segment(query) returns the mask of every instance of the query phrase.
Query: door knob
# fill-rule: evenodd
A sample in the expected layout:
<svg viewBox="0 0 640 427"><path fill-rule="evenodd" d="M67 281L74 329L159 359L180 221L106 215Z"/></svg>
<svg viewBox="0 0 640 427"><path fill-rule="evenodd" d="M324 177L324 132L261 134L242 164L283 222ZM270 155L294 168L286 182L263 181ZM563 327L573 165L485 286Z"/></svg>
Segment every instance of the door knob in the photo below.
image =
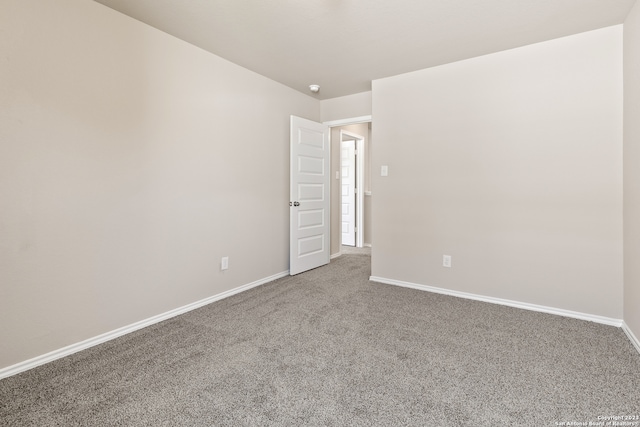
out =
<svg viewBox="0 0 640 427"><path fill-rule="evenodd" d="M300 203L296 201L294 202L294 206L296 206L296 207L300 205Z"/></svg>

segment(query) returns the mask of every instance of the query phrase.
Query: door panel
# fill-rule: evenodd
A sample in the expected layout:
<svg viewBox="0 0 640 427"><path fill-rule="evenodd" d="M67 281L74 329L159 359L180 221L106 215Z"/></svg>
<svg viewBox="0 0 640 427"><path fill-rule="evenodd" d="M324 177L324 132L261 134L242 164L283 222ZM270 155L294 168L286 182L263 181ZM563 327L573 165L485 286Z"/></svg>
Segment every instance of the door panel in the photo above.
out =
<svg viewBox="0 0 640 427"><path fill-rule="evenodd" d="M356 246L355 213L355 189L356 185L355 168L355 140L341 141L341 182L342 226L341 245Z"/></svg>
<svg viewBox="0 0 640 427"><path fill-rule="evenodd" d="M329 195L330 185L330 157L329 128L325 125L291 115L291 133L290 140L291 150L290 171L291 175L290 200L290 274L294 275L328 263L330 258L330 199Z"/></svg>

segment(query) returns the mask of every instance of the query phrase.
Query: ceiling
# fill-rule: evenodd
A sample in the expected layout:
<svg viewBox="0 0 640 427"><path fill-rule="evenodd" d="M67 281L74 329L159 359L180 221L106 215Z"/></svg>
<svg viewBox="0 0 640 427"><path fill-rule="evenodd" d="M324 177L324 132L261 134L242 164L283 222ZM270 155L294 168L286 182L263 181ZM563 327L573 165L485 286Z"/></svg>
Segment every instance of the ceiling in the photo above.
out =
<svg viewBox="0 0 640 427"><path fill-rule="evenodd" d="M372 80L586 31L622 23L636 0L94 0L226 59L319 99L326 99L370 90ZM310 94L309 84L320 84L319 94Z"/></svg>

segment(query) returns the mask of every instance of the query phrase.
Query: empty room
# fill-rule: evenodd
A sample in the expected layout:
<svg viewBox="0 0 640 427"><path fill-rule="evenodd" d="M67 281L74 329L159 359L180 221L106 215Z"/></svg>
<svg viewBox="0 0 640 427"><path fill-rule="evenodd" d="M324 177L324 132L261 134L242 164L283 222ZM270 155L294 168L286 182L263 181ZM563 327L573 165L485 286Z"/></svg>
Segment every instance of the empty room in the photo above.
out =
<svg viewBox="0 0 640 427"><path fill-rule="evenodd" d="M196 425L511 426L640 426L640 2L636 0L232 0L0 0L0 426Z"/></svg>

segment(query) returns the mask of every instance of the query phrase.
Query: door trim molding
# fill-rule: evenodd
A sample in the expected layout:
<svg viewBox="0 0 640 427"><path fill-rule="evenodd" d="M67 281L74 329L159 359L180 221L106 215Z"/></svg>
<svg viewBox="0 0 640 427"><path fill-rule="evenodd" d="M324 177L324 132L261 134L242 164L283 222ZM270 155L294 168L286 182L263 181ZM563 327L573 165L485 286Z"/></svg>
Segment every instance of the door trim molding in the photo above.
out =
<svg viewBox="0 0 640 427"><path fill-rule="evenodd" d="M365 123L372 122L372 118L371 114L366 116L363 116L351 118L335 120L323 122L326 125L330 127L337 127L355 124Z"/></svg>

